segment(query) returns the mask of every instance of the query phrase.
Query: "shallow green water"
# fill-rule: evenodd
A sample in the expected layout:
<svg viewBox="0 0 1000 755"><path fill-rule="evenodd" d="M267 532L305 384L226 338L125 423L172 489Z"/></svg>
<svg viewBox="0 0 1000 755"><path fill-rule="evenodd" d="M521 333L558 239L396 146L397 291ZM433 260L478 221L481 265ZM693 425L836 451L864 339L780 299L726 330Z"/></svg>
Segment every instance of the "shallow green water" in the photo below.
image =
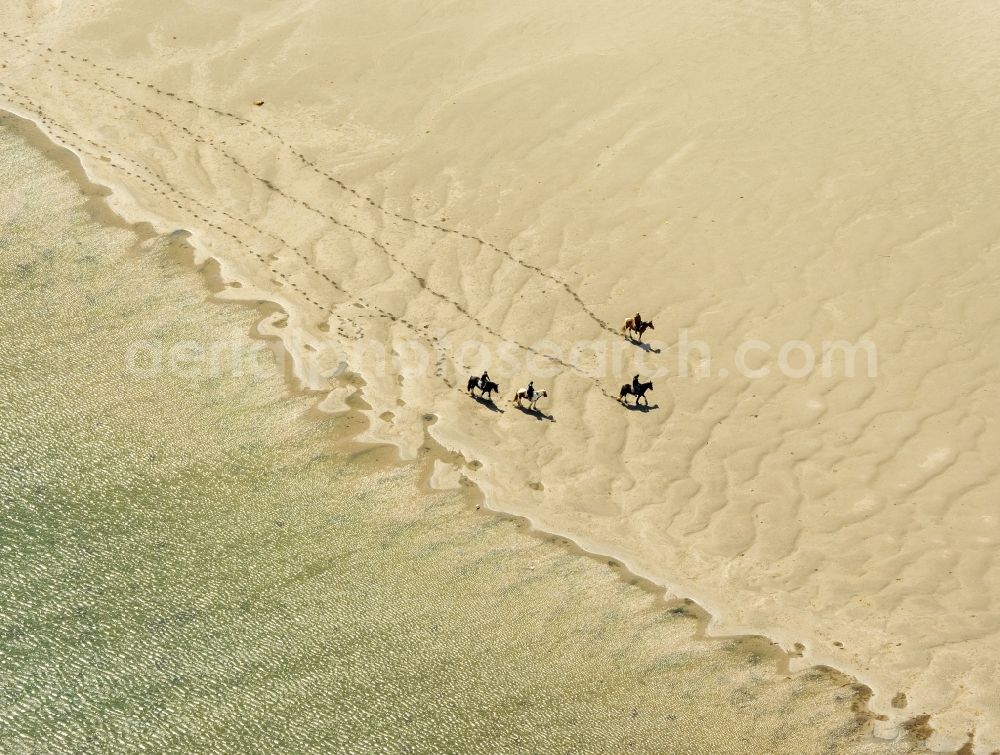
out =
<svg viewBox="0 0 1000 755"><path fill-rule="evenodd" d="M131 343L233 340L249 350L253 313L241 307L208 303L202 283L160 239L137 250L133 232L96 223L68 175L0 120L0 568L0 752L557 752L766 753L903 752L908 748L873 742L858 729L844 682L817 672L788 677L745 643L694 640L697 621L620 578L612 568L526 533L514 523L474 511L463 495L421 492L415 466L392 467L337 449L345 419L323 419L311 412L312 399L290 397L279 376L257 379L246 363L213 379L192 380L168 374L137 376L126 368Z"/></svg>

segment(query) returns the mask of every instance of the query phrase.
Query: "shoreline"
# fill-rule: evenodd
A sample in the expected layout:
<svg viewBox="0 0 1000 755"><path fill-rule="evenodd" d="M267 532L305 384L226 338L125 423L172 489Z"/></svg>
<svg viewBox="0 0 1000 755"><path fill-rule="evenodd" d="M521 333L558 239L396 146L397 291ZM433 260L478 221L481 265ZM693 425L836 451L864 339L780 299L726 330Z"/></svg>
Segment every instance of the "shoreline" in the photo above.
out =
<svg viewBox="0 0 1000 755"><path fill-rule="evenodd" d="M8 120L28 143L40 148L46 157L65 170L88 198L88 210L99 223L132 230L144 241L159 236L176 236L170 247L183 255L184 264L198 271L213 304L239 304L255 310L255 324L250 336L287 356L285 382L289 395L308 396L315 400L312 411L341 418L349 425L341 442L354 455L376 456L385 465L416 464L420 470L421 485L433 490L434 462L469 464L462 450L450 451L428 433L429 420L422 429L423 441L417 458L405 458L402 446L370 438L371 418L363 412L373 410L363 396L364 379L349 372L350 384L344 404L333 409L321 407L329 391L308 386L295 369L297 355L287 349L279 332L259 330L277 312L288 313L279 301L247 295L231 285L245 282L226 276L222 262L206 249L199 249L190 229L157 232L155 218L132 221L112 206L115 190L98 182L88 173L84 158L45 130L44 125L16 110L0 109L0 120ZM852 710L867 736L878 738L872 731L881 714L869 704L875 692L862 674L811 660L815 653L789 652L762 631L715 634L711 631L717 616L695 599L677 596L682 591L631 568L626 557L589 548L574 538L544 529L530 517L489 506L487 491L460 472L459 479L468 508L482 511L482 515L516 523L517 527L538 540L561 547L573 555L605 564L625 583L639 586L655 598L656 610L679 612L697 618L696 639L706 641L732 641L771 660L774 675L794 675L817 671L852 690ZM922 743L933 735L933 715L920 714L901 722L898 735L914 743ZM970 754L975 740L971 740L957 752Z"/></svg>

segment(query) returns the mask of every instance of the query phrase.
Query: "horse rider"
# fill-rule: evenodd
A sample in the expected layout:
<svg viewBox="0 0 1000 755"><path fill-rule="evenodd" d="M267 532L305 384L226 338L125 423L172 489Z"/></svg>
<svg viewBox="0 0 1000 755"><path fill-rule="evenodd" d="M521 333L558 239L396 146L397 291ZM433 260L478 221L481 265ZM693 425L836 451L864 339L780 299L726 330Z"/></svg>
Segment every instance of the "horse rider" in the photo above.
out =
<svg viewBox="0 0 1000 755"><path fill-rule="evenodd" d="M533 386L533 381L530 381L525 393L526 398L530 403L533 399L535 394L535 390Z"/></svg>
<svg viewBox="0 0 1000 755"><path fill-rule="evenodd" d="M632 390L635 395L638 395L641 386L640 377L637 373L632 380Z"/></svg>
<svg viewBox="0 0 1000 755"><path fill-rule="evenodd" d="M486 386L490 381L490 377L487 371L485 369L480 379L479 386L481 390L485 390Z"/></svg>
<svg viewBox="0 0 1000 755"><path fill-rule="evenodd" d="M637 332L641 329L643 322L641 316L639 312L637 312L634 317L634 328Z"/></svg>

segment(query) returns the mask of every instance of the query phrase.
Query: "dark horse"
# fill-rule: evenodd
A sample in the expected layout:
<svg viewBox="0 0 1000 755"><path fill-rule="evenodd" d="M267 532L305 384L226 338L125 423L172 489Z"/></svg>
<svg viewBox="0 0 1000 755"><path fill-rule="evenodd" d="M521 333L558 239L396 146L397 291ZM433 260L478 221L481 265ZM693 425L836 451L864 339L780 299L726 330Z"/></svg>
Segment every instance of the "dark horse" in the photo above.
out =
<svg viewBox="0 0 1000 755"><path fill-rule="evenodd" d="M635 321L635 317L628 319L623 326L622 330L628 338L632 332L636 333L636 341L641 342L644 332L648 329L655 330L654 326L652 321L642 321L637 328Z"/></svg>
<svg viewBox="0 0 1000 755"><path fill-rule="evenodd" d="M495 393L499 393L499 387L497 383L487 380L484 384L478 376L471 376L468 381L467 386L467 391L474 396L474 389L479 388L482 397L492 400L491 394Z"/></svg>
<svg viewBox="0 0 1000 755"><path fill-rule="evenodd" d="M627 397L631 395L635 396L635 404L638 405L640 399L644 401L648 407L648 400L645 396L646 392L653 388L652 381L643 383L639 382L638 391L634 391L632 384L626 384L621 387L618 401L627 404Z"/></svg>

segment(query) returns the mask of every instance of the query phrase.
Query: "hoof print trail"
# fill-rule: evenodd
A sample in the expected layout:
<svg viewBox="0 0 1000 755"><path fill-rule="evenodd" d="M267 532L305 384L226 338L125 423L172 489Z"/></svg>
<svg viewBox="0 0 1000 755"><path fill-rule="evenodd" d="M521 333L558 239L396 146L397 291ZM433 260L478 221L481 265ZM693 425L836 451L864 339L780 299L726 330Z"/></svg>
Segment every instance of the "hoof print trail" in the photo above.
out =
<svg viewBox="0 0 1000 755"><path fill-rule="evenodd" d="M362 194L331 174L322 170L268 127L234 114L161 89L150 83L144 84L107 66L101 66L84 57L60 50L58 54L91 67L95 71L105 71L119 78L124 77L159 96L253 127L282 146L306 168L388 216L417 227L475 242L554 284L566 292L589 318L605 331L617 334L604 320L596 316L570 286L539 267L526 262L506 250L475 235L436 224L430 224L389 209L371 197ZM425 278L407 265L380 240L300 198L291 195L267 179L257 174L216 140L198 134L169 116L124 94L77 75L58 62L46 59L67 75L162 121L199 144L210 147L241 171L276 195L316 215L370 243L411 277L419 287L449 305L475 325L497 339L506 340L499 332L483 323L458 302L429 286ZM206 207L169 184L162 177L156 176L145 166L138 166L169 190L188 202L245 226L256 234L270 238L289 250L305 264L306 268L340 292L352 298L361 298L347 292L328 275L318 269L302 252L279 237L225 211ZM244 240L214 224L209 224L243 246L256 258L262 261L266 258L253 250ZM542 355L590 380L590 376L574 366L547 355ZM135 174L129 173L160 194L166 196L164 189ZM27 49L31 43L23 37L2 32L4 38L22 40L17 43ZM403 318L393 316L390 320L402 322L417 333L417 328ZM520 348L529 353L538 354L535 349L513 341ZM192 210L170 199L178 208L188 212ZM380 311L379 316L389 318L388 312ZM425 335L436 344L438 339ZM207 223L201 215L192 215ZM45 47L46 52L55 53L51 48ZM329 307L316 305L327 312ZM281 281L291 282L283 275ZM611 396L601 388L602 393Z"/></svg>

